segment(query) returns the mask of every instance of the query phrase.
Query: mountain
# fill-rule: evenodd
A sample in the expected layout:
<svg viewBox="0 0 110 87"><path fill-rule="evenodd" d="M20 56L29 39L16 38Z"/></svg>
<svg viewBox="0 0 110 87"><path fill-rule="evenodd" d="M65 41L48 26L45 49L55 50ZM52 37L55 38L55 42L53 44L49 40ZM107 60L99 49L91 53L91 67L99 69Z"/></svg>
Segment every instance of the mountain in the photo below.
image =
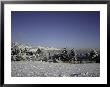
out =
<svg viewBox="0 0 110 87"><path fill-rule="evenodd" d="M61 50L59 49L54 47L50 47L38 46L33 46L28 44L24 44L15 42L12 42L12 46L11 44L12 47L17 46L22 49L28 48L29 49L33 51L37 50L39 48L43 50Z"/></svg>
<svg viewBox="0 0 110 87"><path fill-rule="evenodd" d="M38 46L38 48L45 50L60 50L60 49L52 47L48 47Z"/></svg>

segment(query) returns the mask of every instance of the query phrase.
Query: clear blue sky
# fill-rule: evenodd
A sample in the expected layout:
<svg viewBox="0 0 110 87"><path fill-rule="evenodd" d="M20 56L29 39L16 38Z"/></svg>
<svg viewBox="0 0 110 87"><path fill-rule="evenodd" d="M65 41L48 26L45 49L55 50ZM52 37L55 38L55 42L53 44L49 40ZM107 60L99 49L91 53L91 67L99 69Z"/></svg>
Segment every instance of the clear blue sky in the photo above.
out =
<svg viewBox="0 0 110 87"><path fill-rule="evenodd" d="M72 47L77 48L99 48L100 46L100 12L96 11L59 11L60 12L56 11L41 11L12 11L11 14L11 36L12 41L17 42L26 43L30 43L34 45L48 46L59 47L59 48L66 47L66 46L70 48Z"/></svg>

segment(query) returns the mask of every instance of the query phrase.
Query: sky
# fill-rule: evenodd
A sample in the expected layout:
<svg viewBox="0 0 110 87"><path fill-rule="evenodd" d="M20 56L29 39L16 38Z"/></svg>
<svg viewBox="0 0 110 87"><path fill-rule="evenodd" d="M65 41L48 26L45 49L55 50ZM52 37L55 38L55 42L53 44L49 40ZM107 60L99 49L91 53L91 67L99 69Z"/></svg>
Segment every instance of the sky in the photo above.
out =
<svg viewBox="0 0 110 87"><path fill-rule="evenodd" d="M12 11L11 14L11 38L12 42L28 43L34 45L46 46L53 47L62 48L66 47L71 48L99 48L100 46L100 12L98 11Z"/></svg>

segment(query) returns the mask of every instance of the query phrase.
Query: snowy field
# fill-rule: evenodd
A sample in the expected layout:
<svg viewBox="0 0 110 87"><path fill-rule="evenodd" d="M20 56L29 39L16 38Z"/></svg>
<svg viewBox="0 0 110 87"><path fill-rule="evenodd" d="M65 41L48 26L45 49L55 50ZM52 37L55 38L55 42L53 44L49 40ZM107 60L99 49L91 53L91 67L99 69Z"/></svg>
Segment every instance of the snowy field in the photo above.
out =
<svg viewBox="0 0 110 87"><path fill-rule="evenodd" d="M100 65L99 63L95 63L81 64L76 64L60 63L45 62L35 61L12 61L11 64L11 76L14 77L99 77L100 75Z"/></svg>

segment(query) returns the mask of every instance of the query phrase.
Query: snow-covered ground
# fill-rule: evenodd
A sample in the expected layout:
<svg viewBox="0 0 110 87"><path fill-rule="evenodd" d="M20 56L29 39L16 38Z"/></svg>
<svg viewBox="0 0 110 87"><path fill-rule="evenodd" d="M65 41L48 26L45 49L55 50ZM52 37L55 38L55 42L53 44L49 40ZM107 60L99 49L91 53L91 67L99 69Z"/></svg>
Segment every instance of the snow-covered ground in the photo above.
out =
<svg viewBox="0 0 110 87"><path fill-rule="evenodd" d="M95 63L81 64L76 64L60 63L45 62L35 61L15 61L11 62L11 76L14 77L99 77L100 75L100 65L99 63Z"/></svg>

